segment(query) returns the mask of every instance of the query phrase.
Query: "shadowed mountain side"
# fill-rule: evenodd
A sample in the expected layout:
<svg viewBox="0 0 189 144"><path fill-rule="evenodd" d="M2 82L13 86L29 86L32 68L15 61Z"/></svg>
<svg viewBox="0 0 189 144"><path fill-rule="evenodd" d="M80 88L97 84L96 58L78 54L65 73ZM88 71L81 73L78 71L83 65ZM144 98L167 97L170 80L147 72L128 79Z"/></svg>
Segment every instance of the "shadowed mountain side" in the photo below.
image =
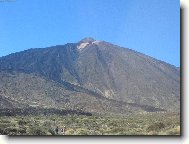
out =
<svg viewBox="0 0 189 144"><path fill-rule="evenodd" d="M69 110L79 110L98 113L98 112L103 113L113 113L117 112L122 113L126 113L134 111L136 112L143 111L165 111L165 110L143 105L139 105L135 104L121 102L105 98L99 95L98 97L92 93L90 96L85 93L70 91L66 89L61 85L55 82L46 80L37 76L31 74L17 73L16 72L12 73L5 73L1 72L0 75L1 80L0 85L1 105L4 106L0 108L29 108L27 107L36 108L51 108Z"/></svg>

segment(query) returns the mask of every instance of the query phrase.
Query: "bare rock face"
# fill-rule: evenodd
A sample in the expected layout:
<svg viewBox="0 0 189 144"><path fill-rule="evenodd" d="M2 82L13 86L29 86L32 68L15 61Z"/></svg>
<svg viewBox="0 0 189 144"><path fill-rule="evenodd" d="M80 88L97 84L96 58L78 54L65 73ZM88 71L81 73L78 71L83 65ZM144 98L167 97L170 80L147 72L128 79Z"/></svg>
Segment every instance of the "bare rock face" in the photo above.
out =
<svg viewBox="0 0 189 144"><path fill-rule="evenodd" d="M180 69L174 66L129 49L120 47L107 42L94 40L93 38L86 38L76 43L72 43L45 48L41 48L31 49L16 53L0 58L0 95L2 100L0 104L0 108L19 107L20 103L24 107L37 107L63 109L81 109L85 111L100 113L127 113L151 111L167 111L180 112Z"/></svg>

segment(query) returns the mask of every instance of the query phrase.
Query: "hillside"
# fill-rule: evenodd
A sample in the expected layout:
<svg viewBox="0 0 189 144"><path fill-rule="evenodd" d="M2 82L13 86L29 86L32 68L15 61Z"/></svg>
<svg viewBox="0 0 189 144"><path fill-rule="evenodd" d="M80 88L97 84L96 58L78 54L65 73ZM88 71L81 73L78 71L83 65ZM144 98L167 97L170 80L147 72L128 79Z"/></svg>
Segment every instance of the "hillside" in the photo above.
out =
<svg viewBox="0 0 189 144"><path fill-rule="evenodd" d="M86 38L76 43L72 43L44 48L31 49L16 53L0 58L0 84L1 108L22 107L38 107L64 109L81 109L88 112L107 113L127 113L151 111L180 111L180 72L177 67L171 65L153 58L129 49L120 47L104 41L97 41L91 38Z"/></svg>

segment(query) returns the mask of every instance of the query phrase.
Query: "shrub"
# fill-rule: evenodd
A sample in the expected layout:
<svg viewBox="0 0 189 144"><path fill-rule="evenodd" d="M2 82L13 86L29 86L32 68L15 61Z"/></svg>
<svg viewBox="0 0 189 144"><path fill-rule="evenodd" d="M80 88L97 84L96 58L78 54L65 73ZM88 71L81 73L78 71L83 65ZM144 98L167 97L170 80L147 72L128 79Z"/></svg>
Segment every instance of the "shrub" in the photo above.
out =
<svg viewBox="0 0 189 144"><path fill-rule="evenodd" d="M56 135L55 131L53 129L49 129L48 132L52 135Z"/></svg>
<svg viewBox="0 0 189 144"><path fill-rule="evenodd" d="M5 119L1 119L0 122L1 123L11 123L11 121Z"/></svg>
<svg viewBox="0 0 189 144"><path fill-rule="evenodd" d="M0 127L0 135L3 135L4 129Z"/></svg>
<svg viewBox="0 0 189 144"><path fill-rule="evenodd" d="M180 135L180 126L177 126L177 127L167 130L166 133L168 135Z"/></svg>
<svg viewBox="0 0 189 144"><path fill-rule="evenodd" d="M18 123L20 125L26 125L28 123L24 120L19 120Z"/></svg>
<svg viewBox="0 0 189 144"><path fill-rule="evenodd" d="M87 131L85 129L79 128L77 129L76 130L76 134L79 135L88 135Z"/></svg>
<svg viewBox="0 0 189 144"><path fill-rule="evenodd" d="M48 127L52 125L52 122L50 121L44 121L43 126Z"/></svg>
<svg viewBox="0 0 189 144"><path fill-rule="evenodd" d="M75 133L76 132L72 129L71 128L67 129L65 134L68 135L74 135Z"/></svg>
<svg viewBox="0 0 189 144"><path fill-rule="evenodd" d="M17 135L18 133L18 129L14 127L7 127L9 128L5 128L3 132L4 135Z"/></svg>
<svg viewBox="0 0 189 144"><path fill-rule="evenodd" d="M2 128L3 129L8 127L12 125L9 123L0 123L0 128Z"/></svg>
<svg viewBox="0 0 189 144"><path fill-rule="evenodd" d="M17 130L18 134L22 135L25 134L26 134L26 128L20 128Z"/></svg>
<svg viewBox="0 0 189 144"><path fill-rule="evenodd" d="M159 123L155 122L157 123L154 123L151 125L147 127L147 131L158 131L162 129L163 128L165 128L165 124L160 122Z"/></svg>
<svg viewBox="0 0 189 144"><path fill-rule="evenodd" d="M42 127L38 127L34 126L36 127L31 127L29 130L29 134L34 135L47 135L47 131Z"/></svg>
<svg viewBox="0 0 189 144"><path fill-rule="evenodd" d="M21 129L16 127L7 127L9 128L1 129L0 127L0 133L4 135L21 135L26 134L26 129L24 128Z"/></svg>

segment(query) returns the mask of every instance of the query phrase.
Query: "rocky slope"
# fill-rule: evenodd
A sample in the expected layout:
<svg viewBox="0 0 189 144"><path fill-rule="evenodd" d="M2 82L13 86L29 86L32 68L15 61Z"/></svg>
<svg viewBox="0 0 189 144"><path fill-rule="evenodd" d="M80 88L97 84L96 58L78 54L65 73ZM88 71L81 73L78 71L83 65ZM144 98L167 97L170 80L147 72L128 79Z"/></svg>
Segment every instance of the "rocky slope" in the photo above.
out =
<svg viewBox="0 0 189 144"><path fill-rule="evenodd" d="M41 48L31 49L16 53L0 58L0 84L1 108L8 107L29 107L48 107L60 109L81 109L85 111L103 113L109 112L114 113L118 112L125 113L131 112L156 111L180 111L180 72L176 67L166 63L129 49L120 47L104 41L97 41L91 38L86 38L76 43L72 43L45 48Z"/></svg>

